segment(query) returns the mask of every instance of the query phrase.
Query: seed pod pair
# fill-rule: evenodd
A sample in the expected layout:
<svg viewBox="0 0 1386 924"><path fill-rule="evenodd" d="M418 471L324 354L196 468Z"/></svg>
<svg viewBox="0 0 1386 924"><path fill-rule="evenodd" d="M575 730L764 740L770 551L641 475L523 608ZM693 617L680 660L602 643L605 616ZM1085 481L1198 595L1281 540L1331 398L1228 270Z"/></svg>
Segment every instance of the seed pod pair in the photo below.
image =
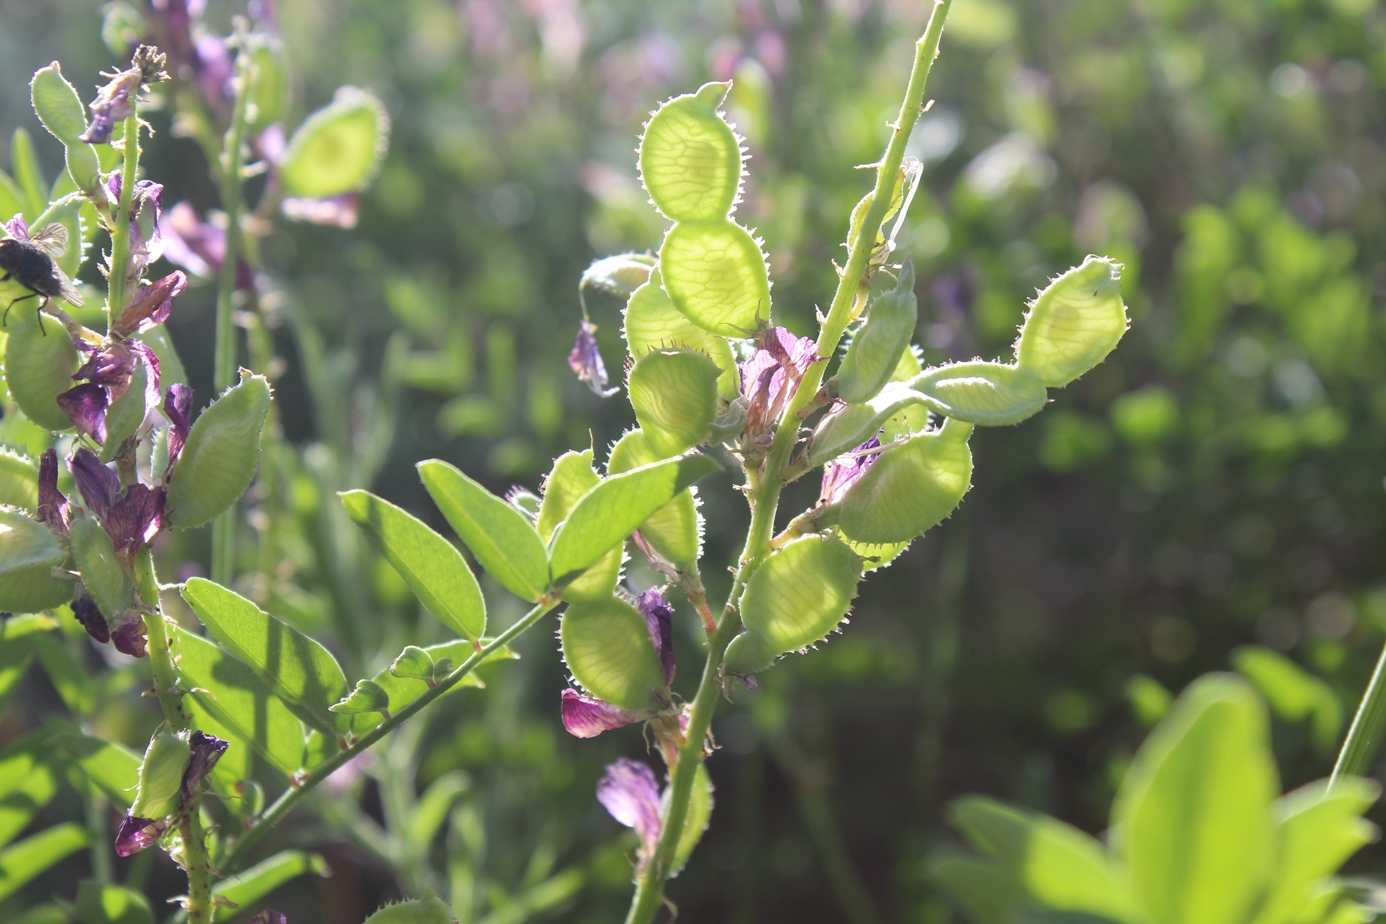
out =
<svg viewBox="0 0 1386 924"><path fill-rule="evenodd" d="M837 376L837 391L840 398L849 404L858 404L873 397L889 382L913 336L917 321L917 305L914 289L915 276L911 261L907 259L902 267L895 288L879 297L871 305L867 318L851 340Z"/></svg>

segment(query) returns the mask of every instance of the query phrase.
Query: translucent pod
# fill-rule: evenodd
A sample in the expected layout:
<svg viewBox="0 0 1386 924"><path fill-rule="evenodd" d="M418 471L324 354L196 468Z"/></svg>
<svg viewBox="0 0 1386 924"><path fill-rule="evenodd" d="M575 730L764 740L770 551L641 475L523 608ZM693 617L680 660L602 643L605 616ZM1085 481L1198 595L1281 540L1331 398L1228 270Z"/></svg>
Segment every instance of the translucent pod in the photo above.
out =
<svg viewBox="0 0 1386 924"><path fill-rule="evenodd" d="M81 359L63 325L54 318L37 313L27 307L28 303L11 303L5 329L8 336L6 341L4 372L10 395L27 418L47 430L60 432L72 429L74 425L57 404L57 396L73 387L72 376L81 364Z"/></svg>
<svg viewBox="0 0 1386 924"><path fill-rule="evenodd" d="M42 611L72 600L73 582L53 575L54 568L62 564L66 556L55 533L46 526L18 510L0 507L0 611L17 614Z"/></svg>
<svg viewBox="0 0 1386 924"><path fill-rule="evenodd" d="M693 94L678 96L662 104L646 124L638 150L638 160L641 179L653 203L662 214L674 221L718 221L729 216L737 200L742 176L742 153L739 139L718 110L731 86L729 82L707 83Z"/></svg>
<svg viewBox="0 0 1386 924"><path fill-rule="evenodd" d="M662 286L662 278L657 268L650 273L647 281L632 293L625 308L623 331L632 358L637 360L651 350L680 346L698 350L706 354L723 370L718 380L719 392L730 400L738 396L739 388L736 363L727 340L713 334L694 324L677 309Z"/></svg>
<svg viewBox="0 0 1386 924"><path fill-rule="evenodd" d="M35 111L45 128L64 145L66 163L69 175L77 188L88 194L94 194L101 186L99 157L92 145L80 139L87 129L85 109L75 88L63 77L58 63L54 62L35 73L31 83L31 100Z"/></svg>
<svg viewBox="0 0 1386 924"><path fill-rule="evenodd" d="M771 554L752 575L740 600L742 621L748 632L758 637L764 648L776 655L805 648L823 639L838 626L849 610L862 570L861 559L837 537L826 539L813 535L796 539Z"/></svg>
<svg viewBox="0 0 1386 924"><path fill-rule="evenodd" d="M669 458L705 442L718 410L717 380L723 371L705 354L685 347L649 351L635 363L629 374L628 391L630 401L650 448L657 453L657 459Z"/></svg>
<svg viewBox="0 0 1386 924"><path fill-rule="evenodd" d="M135 435L147 415L147 401L146 388L148 377L147 367L144 362L135 362L128 388L110 406L106 415L106 438L98 457L103 464L113 460L127 439Z"/></svg>
<svg viewBox="0 0 1386 924"><path fill-rule="evenodd" d="M840 398L850 404L858 404L876 395L891 379L914 333L917 321L917 305L914 289L915 277L911 262L906 259L894 289L881 295L871 304L867 318L851 340L837 376L837 391Z"/></svg>
<svg viewBox="0 0 1386 924"><path fill-rule="evenodd" d="M842 499L839 526L844 535L860 543L882 544L907 542L931 528L951 514L970 486L972 460L967 441L973 425L948 419L941 430L927 432L908 438L903 444L885 451L866 473L850 488Z"/></svg>
<svg viewBox="0 0 1386 924"><path fill-rule="evenodd" d="M543 496L536 528L542 540L548 543L557 527L566 519L580 498L599 483L600 477L593 468L593 452L589 449L581 452L569 451L557 459L544 484ZM561 598L567 601L602 600L610 596L619 580L624 557L624 542L615 546L593 565L564 588Z"/></svg>
<svg viewBox="0 0 1386 924"><path fill-rule="evenodd" d="M638 530L645 541L676 567L685 571L694 567L701 556L703 525L693 488L687 488L643 523ZM609 474L615 474L658 461L660 457L650 446L646 434L639 428L626 433L612 449L607 465Z"/></svg>
<svg viewBox="0 0 1386 924"><path fill-rule="evenodd" d="M664 287L675 307L696 325L717 335L733 338L746 338L767 322L771 315L770 286L766 259L758 243L747 230L730 221L678 222L667 232L660 251L660 270Z"/></svg>
<svg viewBox="0 0 1386 924"><path fill-rule="evenodd" d="M999 426L1016 424L1040 411L1047 400L1047 392L1043 384L1024 368L993 362L974 361L946 365L927 370L908 384L924 397L926 406L946 417L984 426Z"/></svg>
<svg viewBox="0 0 1386 924"><path fill-rule="evenodd" d="M562 617L559 634L564 658L575 680L591 695L625 709L637 710L651 708L658 704L656 694L665 689L665 674L645 620L634 605L608 595L605 599L580 602L571 604Z"/></svg>
<svg viewBox="0 0 1386 924"><path fill-rule="evenodd" d="M1062 387L1100 363L1119 342L1129 323L1120 290L1120 263L1105 257L1088 256L1083 263L1053 280L1030 304L1016 347L1018 365L1035 376L1047 387Z"/></svg>
<svg viewBox="0 0 1386 924"><path fill-rule="evenodd" d="M928 428L932 420L931 413L922 403L904 404L881 425L884 432L883 441L892 440L905 436L923 432ZM923 371L922 352L917 346L911 345L902 355L894 373L891 378L891 383L907 382L916 377Z"/></svg>
<svg viewBox="0 0 1386 924"><path fill-rule="evenodd" d="M424 898L408 900L383 906L368 918L363 924L456 924L456 920L447 904L430 891Z"/></svg>
<svg viewBox="0 0 1386 924"><path fill-rule="evenodd" d="M103 615L110 619L131 606L134 601L134 586L118 559L112 540L103 527L89 516L74 516L71 523L71 546L74 560L84 584Z"/></svg>
<svg viewBox="0 0 1386 924"><path fill-rule="evenodd" d="M903 382L891 382L864 403L838 407L822 418L814 432L808 449L810 467L817 467L851 450L868 439L894 418L901 415L912 405L922 404L926 398Z"/></svg>
<svg viewBox="0 0 1386 924"><path fill-rule="evenodd" d="M139 767L138 788L130 810L130 816L147 819L161 819L179 811L183 779L191 757L191 749L186 734L176 734L162 730L152 737Z"/></svg>
<svg viewBox="0 0 1386 924"><path fill-rule="evenodd" d="M579 283L580 290L592 287L614 294L628 296L647 282L657 259L649 253L623 253L595 260L583 274Z"/></svg>
<svg viewBox="0 0 1386 924"><path fill-rule="evenodd" d="M37 465L25 455L0 446L0 504L35 511L38 505L38 482L39 470Z"/></svg>
<svg viewBox="0 0 1386 924"><path fill-rule="evenodd" d="M286 191L291 195L318 198L340 195L364 189L372 180L388 147L390 122L383 105L372 94L354 87L340 87L332 103L308 117L289 139L280 168L280 175Z"/></svg>
<svg viewBox="0 0 1386 924"><path fill-rule="evenodd" d="M269 407L270 387L264 376L243 374L240 383L225 392L197 417L170 476L166 510L166 521L176 528L190 528L205 524L229 508L244 494L256 474L260 452L260 435Z"/></svg>
<svg viewBox="0 0 1386 924"><path fill-rule="evenodd" d="M734 674L745 675L756 674L771 667L780 655L762 635L746 630L733 639L726 651L723 662L725 671Z"/></svg>

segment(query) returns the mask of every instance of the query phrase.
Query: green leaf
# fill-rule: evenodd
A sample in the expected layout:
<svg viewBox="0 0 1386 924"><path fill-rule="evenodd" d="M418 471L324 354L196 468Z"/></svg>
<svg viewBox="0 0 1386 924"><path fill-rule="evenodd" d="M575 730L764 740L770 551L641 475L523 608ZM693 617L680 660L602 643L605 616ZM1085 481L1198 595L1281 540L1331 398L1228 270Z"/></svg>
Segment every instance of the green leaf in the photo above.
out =
<svg viewBox="0 0 1386 924"><path fill-rule="evenodd" d="M3 329L8 335L5 345L5 382L15 403L27 418L39 426L54 432L63 432L73 429L73 424L57 404L57 396L72 387L72 376L82 362L69 337L60 334L51 336L46 331L62 331L61 324L51 315L41 322L39 313L27 308L27 303L10 313Z"/></svg>
<svg viewBox="0 0 1386 924"><path fill-rule="evenodd" d="M47 192L49 185L43 175L42 170L32 138L24 128L15 128L10 148L13 176L24 197L24 217L32 225L48 204Z"/></svg>
<svg viewBox="0 0 1386 924"><path fill-rule="evenodd" d="M0 505L22 508L34 512L38 504L37 480L38 476L38 466L25 455L0 446Z"/></svg>
<svg viewBox="0 0 1386 924"><path fill-rule="evenodd" d="M56 795L58 790L58 777L49 763L51 756L51 745L43 732L26 736L12 743L0 751L0 848L12 841Z"/></svg>
<svg viewBox="0 0 1386 924"><path fill-rule="evenodd" d="M1334 874L1343 862L1365 845L1375 841L1379 833L1375 825L1360 816L1380 797L1380 786L1373 781L1355 777L1342 777L1330 789L1326 780L1317 781L1285 795L1275 802L1272 810L1280 828L1280 853L1278 865L1270 890L1252 924L1285 924L1306 919L1304 915L1323 878Z"/></svg>
<svg viewBox="0 0 1386 924"><path fill-rule="evenodd" d="M1106 257L1088 256L1080 266L1071 269L1055 279L1030 303L1016 348L1017 364L1048 387L1063 387L1102 361L1115 347L1127 329L1128 320L1120 289L1121 264Z"/></svg>
<svg viewBox="0 0 1386 924"><path fill-rule="evenodd" d="M55 747L75 762L89 781L102 791L112 804L123 810L131 804L138 781L140 755L125 746L95 738L73 729L65 729L54 734L51 740Z"/></svg>
<svg viewBox="0 0 1386 924"><path fill-rule="evenodd" d="M1015 424L1032 416L1043 408L1047 400L1047 392L1039 380L1028 372L1015 366L989 362L974 361L946 365L929 369L908 384L923 396L925 406L942 415L962 421L984 426L1001 426Z"/></svg>
<svg viewBox="0 0 1386 924"><path fill-rule="evenodd" d="M27 204L24 194L8 173L0 169L0 215L7 216L2 220L7 221L14 215L25 211Z"/></svg>
<svg viewBox="0 0 1386 924"><path fill-rule="evenodd" d="M329 707L342 699L349 689L344 672L333 656L321 644L259 609L254 603L210 581L194 577L183 586L182 596L215 639L233 655L247 665L292 712L310 726L330 736L339 736L349 729L350 719L333 714Z"/></svg>
<svg viewBox="0 0 1386 924"><path fill-rule="evenodd" d="M407 822L406 835L415 855L424 856L429 854L433 842L456 801L470 789L469 779L463 772L455 770L443 774L433 781L412 807Z"/></svg>
<svg viewBox="0 0 1386 924"><path fill-rule="evenodd" d="M748 338L771 317L770 287L766 259L758 243L747 230L730 221L713 222L678 222L667 232L660 251L660 270L664 288L677 309L695 324L717 335L733 338Z"/></svg>
<svg viewBox="0 0 1386 924"><path fill-rule="evenodd" d="M1016 920L1018 915L1029 903L1028 896L1012 875L996 864L959 851L945 849L936 851L931 855L928 867L928 877L940 884L953 899L966 910L970 919L977 924L1007 924Z"/></svg>
<svg viewBox="0 0 1386 924"><path fill-rule="evenodd" d="M731 86L730 82L704 84L696 93L678 96L663 103L646 124L638 150L638 160L641 179L652 201L662 214L675 221L715 221L725 219L731 212L740 188L742 173L742 155L740 140L718 110Z"/></svg>
<svg viewBox="0 0 1386 924"><path fill-rule="evenodd" d="M1325 682L1282 655L1262 646L1243 646L1232 653L1232 665L1253 683L1265 698L1274 713L1291 722L1309 720L1313 744L1322 754L1330 751L1338 741L1344 719L1342 705L1333 689Z"/></svg>
<svg viewBox="0 0 1386 924"><path fill-rule="evenodd" d="M73 909L73 919L79 924L154 924L154 916L146 898L139 891L119 886L99 883L93 880L84 880L79 884L76 903Z"/></svg>
<svg viewBox="0 0 1386 924"><path fill-rule="evenodd" d="M1045 909L1081 912L1116 921L1136 921L1141 918L1123 871L1109 856L1102 844L1080 831L1051 817L1014 808L987 798L969 797L956 801L950 808L950 822L962 831L977 848L997 859L1001 867L1020 884L1032 899Z"/></svg>
<svg viewBox="0 0 1386 924"><path fill-rule="evenodd" d="M692 454L641 467L622 474L608 477L585 494L553 536L549 558L554 584L562 586L588 568L613 547L621 543L651 515L700 478L722 468L717 462L707 456Z"/></svg>
<svg viewBox="0 0 1386 924"><path fill-rule="evenodd" d="M560 625L560 637L564 659L575 680L592 695L622 708L636 710L654 708L659 702L654 694L666 688L664 671L643 615L631 603L612 597L603 600L571 604L563 615Z"/></svg>
<svg viewBox="0 0 1386 924"><path fill-rule="evenodd" d="M421 521L400 508L366 491L355 490L338 494L347 513L367 535L373 545L393 565L426 608L456 633L476 643L486 631L486 606L479 585L461 554L452 544Z"/></svg>
<svg viewBox="0 0 1386 924"><path fill-rule="evenodd" d="M1234 675L1216 674L1203 677L1189 687L1140 749L1119 790L1113 809L1113 838L1116 851L1132 871L1136 893L1157 924L1216 924L1245 918L1269 881L1279 846L1270 807L1278 792L1277 772L1269 748L1265 709L1248 684Z"/></svg>
<svg viewBox="0 0 1386 924"><path fill-rule="evenodd" d="M237 743L246 745L264 757L289 778L303 766L304 734L301 722L284 702L274 695L255 670L205 638L180 628L175 635L179 671L193 703L216 719Z"/></svg>
<svg viewBox="0 0 1386 924"><path fill-rule="evenodd" d="M33 648L45 672L65 704L74 714L83 715L90 713L97 705L95 684L89 667L79 662L60 637L53 634L46 634L33 639Z"/></svg>
<svg viewBox="0 0 1386 924"><path fill-rule="evenodd" d="M63 823L45 830L11 846L0 852L0 901L3 901L28 882L67 856L89 845L91 838L82 826L74 823Z"/></svg>
<svg viewBox="0 0 1386 924"><path fill-rule="evenodd" d="M531 602L537 601L549 587L544 543L524 515L446 462L431 460L418 464L420 477L432 498L481 566L498 582L513 594Z"/></svg>
<svg viewBox="0 0 1386 924"><path fill-rule="evenodd" d="M330 868L321 855L297 850L287 850L276 854L245 870L220 881L213 888L213 895L241 907L218 906L215 921L228 921L245 909L254 905L282 884L303 875L329 876Z"/></svg>
<svg viewBox="0 0 1386 924"><path fill-rule="evenodd" d="M578 500L601 481L593 466L593 452L589 449L580 452L570 451L557 458L543 485L543 496L535 526L542 540L549 541L556 530L571 513ZM625 552L623 544L618 544L601 557L579 577L563 588L562 598L568 602L604 600L611 596L619 580Z"/></svg>
<svg viewBox="0 0 1386 924"><path fill-rule="evenodd" d="M694 488L690 487L681 492L642 523L638 529L645 541L679 570L695 569L702 552L703 524ZM660 460L658 454L650 448L643 430L635 429L625 433L612 449L607 464L608 474L619 474Z"/></svg>
<svg viewBox="0 0 1386 924"><path fill-rule="evenodd" d="M312 114L294 133L288 143L279 172L286 192L294 196L321 198L362 190L371 182L388 147L390 122L383 106L372 94L354 87L341 87L330 105Z"/></svg>

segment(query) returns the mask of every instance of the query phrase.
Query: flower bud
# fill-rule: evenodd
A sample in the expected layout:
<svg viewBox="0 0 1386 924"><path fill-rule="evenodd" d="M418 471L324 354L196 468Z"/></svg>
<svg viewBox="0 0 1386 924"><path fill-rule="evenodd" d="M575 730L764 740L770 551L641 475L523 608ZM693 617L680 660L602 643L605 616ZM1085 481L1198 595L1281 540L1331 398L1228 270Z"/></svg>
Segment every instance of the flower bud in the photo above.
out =
<svg viewBox="0 0 1386 924"><path fill-rule="evenodd" d="M205 524L229 508L247 489L255 476L260 452L260 432L267 414L270 397L269 384L263 376L243 374L241 382L212 403L193 423L181 453L169 479L167 502L167 519L170 526L188 528Z"/></svg>
<svg viewBox="0 0 1386 924"><path fill-rule="evenodd" d="M1017 364L1047 387L1062 387L1101 362L1120 340L1129 323L1120 290L1121 264L1106 257L1088 256L1083 263L1053 280L1030 305L1016 347Z"/></svg>
<svg viewBox="0 0 1386 924"><path fill-rule="evenodd" d="M59 406L57 397L72 388L72 377L81 364L81 358L66 330L51 317L45 325L39 313L13 310L4 328L8 336L5 349L4 375L11 397L29 420L50 431L61 432L72 429L73 423Z"/></svg>
<svg viewBox="0 0 1386 924"><path fill-rule="evenodd" d="M953 419L984 426L999 426L1016 424L1041 410L1047 399L1046 389L1037 378L1024 369L999 363L974 361L946 365L929 369L909 383L910 387L922 395L926 406L940 414Z"/></svg>
<svg viewBox="0 0 1386 924"><path fill-rule="evenodd" d="M893 447L888 446L872 466L846 493L841 502L840 528L846 536L858 542L879 544L906 542L923 533L951 514L970 486L972 461L967 439L973 429L971 424L948 420L941 430L918 434Z"/></svg>
<svg viewBox="0 0 1386 924"><path fill-rule="evenodd" d="M352 715L375 712L388 715L390 701L388 693L378 682L368 679L357 681L355 688L336 704L328 707L331 712L347 715Z"/></svg>
<svg viewBox="0 0 1386 924"><path fill-rule="evenodd" d="M658 705L658 696L666 689L664 668L657 653L644 617L634 606L613 596L602 600L571 604L563 616L560 627L563 656L574 679L593 696L624 709L639 710Z"/></svg>
<svg viewBox="0 0 1386 924"><path fill-rule="evenodd" d="M432 685L433 681L433 674L435 663L432 657L425 649L411 645L406 647L390 666L389 673L393 676L399 678L422 680Z"/></svg>
<svg viewBox="0 0 1386 924"><path fill-rule="evenodd" d="M705 441L718 410L717 380L723 371L707 356L692 349L674 348L652 351L637 360L630 372L627 387L631 404L649 445L660 459L672 457Z"/></svg>
<svg viewBox="0 0 1386 924"><path fill-rule="evenodd" d="M718 110L730 88L730 82L704 84L696 93L678 96L663 103L647 123L639 145L638 158L641 179L653 203L663 215L676 222L704 222L725 220L731 212L739 195L743 165L740 140Z"/></svg>
<svg viewBox="0 0 1386 924"><path fill-rule="evenodd" d="M837 376L837 391L840 398L849 404L858 404L874 396L889 382L914 333L917 320L917 308L914 286L915 277L911 262L906 259L893 290L878 297L871 305L866 319L851 340Z"/></svg>

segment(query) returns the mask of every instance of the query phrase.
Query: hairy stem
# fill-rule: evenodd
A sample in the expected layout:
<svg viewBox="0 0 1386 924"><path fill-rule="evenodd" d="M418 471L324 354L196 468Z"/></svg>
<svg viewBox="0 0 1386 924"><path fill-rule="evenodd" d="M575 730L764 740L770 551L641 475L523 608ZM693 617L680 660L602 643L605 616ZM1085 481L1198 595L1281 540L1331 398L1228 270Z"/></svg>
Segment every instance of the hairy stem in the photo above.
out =
<svg viewBox="0 0 1386 924"><path fill-rule="evenodd" d="M139 118L133 111L124 121L122 147L123 155L120 198L112 220L112 249L109 268L107 310L107 333L127 303L128 266L130 261L130 227L133 205L133 190L138 177L139 145Z"/></svg>
<svg viewBox="0 0 1386 924"><path fill-rule="evenodd" d="M238 838L234 846L220 866L223 873L229 875L243 868L248 858L249 850L307 794L335 771L436 700L468 675L491 654L501 649L536 624L560 602L557 594L541 598L531 610L515 623L480 649L420 697L384 721L370 732L316 767L294 786L287 790L253 822L250 828Z"/></svg>
<svg viewBox="0 0 1386 924"><path fill-rule="evenodd" d="M242 204L243 165L242 156L251 79L252 57L243 48L236 58L235 93L232 117L224 137L221 155L221 198L226 217L226 242L216 293L215 333L214 390L218 395L231 386L236 369L236 341L233 323L233 303L241 232L240 219ZM214 521L212 540L211 580L228 586L234 573L234 545L237 507L233 506Z"/></svg>
<svg viewBox="0 0 1386 924"><path fill-rule="evenodd" d="M722 665L727 647L742 628L738 601L747 581L769 553L784 469L796 439L803 413L818 392L829 357L834 355L863 287L868 286L867 267L898 176L908 138L921 111L927 77L939 47L943 26L952 0L936 0L924 35L919 39L907 89L885 153L878 167L873 199L859 230L816 345L819 359L809 366L782 414L762 471L747 474L752 518L731 591L715 632L711 635L705 665L677 762L671 770L670 789L658 849L640 874L625 924L650 924L663 901L664 886L674 869L675 852L685 821L697 765L704 757L704 743L722 686Z"/></svg>

